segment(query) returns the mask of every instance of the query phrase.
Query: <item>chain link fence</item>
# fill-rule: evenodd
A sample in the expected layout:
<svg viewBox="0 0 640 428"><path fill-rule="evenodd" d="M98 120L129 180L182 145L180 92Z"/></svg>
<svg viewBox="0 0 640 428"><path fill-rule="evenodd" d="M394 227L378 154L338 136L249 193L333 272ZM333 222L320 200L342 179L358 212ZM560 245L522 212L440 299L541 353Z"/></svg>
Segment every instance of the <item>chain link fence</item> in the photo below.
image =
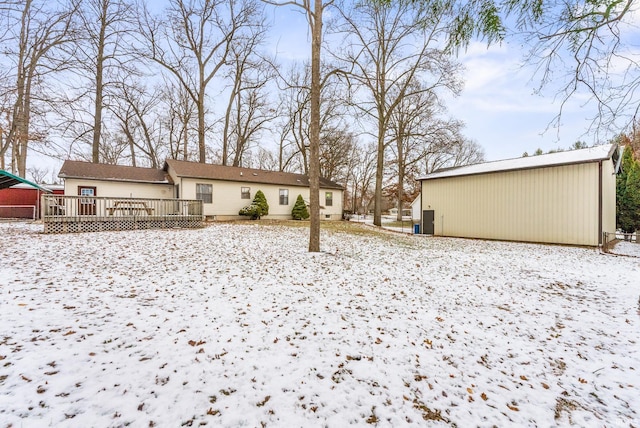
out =
<svg viewBox="0 0 640 428"><path fill-rule="evenodd" d="M613 248L617 242L622 241L631 242L640 244L640 234L636 233L609 232L603 232L602 249L604 253L610 253Z"/></svg>

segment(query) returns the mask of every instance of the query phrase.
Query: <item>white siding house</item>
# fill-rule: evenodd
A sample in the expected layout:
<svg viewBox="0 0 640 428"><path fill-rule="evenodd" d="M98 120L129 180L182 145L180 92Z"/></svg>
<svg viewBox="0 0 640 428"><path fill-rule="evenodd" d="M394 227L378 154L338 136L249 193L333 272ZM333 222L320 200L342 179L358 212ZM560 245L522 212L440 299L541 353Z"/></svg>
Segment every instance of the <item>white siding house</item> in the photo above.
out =
<svg viewBox="0 0 640 428"><path fill-rule="evenodd" d="M121 198L184 199L203 199L203 215L208 218L221 220L241 218L238 213L241 208L250 204L259 189L265 194L270 209L267 218L282 219L289 219L298 194L302 196L305 201L309 202L309 181L306 175L172 160L167 160L161 169L99 164L76 161L65 161L59 173L65 184L65 195L72 195ZM320 178L320 211L321 219L330 220L338 220L342 219L343 201L343 187L334 182Z"/></svg>
<svg viewBox="0 0 640 428"><path fill-rule="evenodd" d="M620 156L615 145L604 145L591 148L479 164L437 171L421 178L421 233L445 236L594 246L600 245L603 232L615 232L616 186L617 163Z"/></svg>
<svg viewBox="0 0 640 428"><path fill-rule="evenodd" d="M164 168L175 186L175 196L187 199L199 199L203 196L199 192L205 192L203 209L205 216L220 220L239 218L238 212L241 208L250 204L259 189L263 192L269 205L269 215L265 218L280 219L290 219L292 209L299 194L309 203L309 181L307 176L299 174L226 166L206 164L174 160L167 160ZM343 203L343 187L334 182L320 178L320 215L323 220L338 220L342 219Z"/></svg>
<svg viewBox="0 0 640 428"><path fill-rule="evenodd" d="M160 198L159 199L173 198L173 185L169 182L165 173L159 169L115 165L97 164L87 162L66 160L57 176L64 179L64 194L69 196L80 195L104 197Z"/></svg>

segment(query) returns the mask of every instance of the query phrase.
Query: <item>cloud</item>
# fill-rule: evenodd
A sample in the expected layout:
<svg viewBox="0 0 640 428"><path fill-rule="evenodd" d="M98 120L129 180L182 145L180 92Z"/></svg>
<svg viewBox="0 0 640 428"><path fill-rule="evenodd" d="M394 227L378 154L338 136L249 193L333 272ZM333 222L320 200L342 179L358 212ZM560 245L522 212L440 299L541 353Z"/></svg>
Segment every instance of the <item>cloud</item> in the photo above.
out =
<svg viewBox="0 0 640 428"><path fill-rule="evenodd" d="M489 160L494 160L521 156L524 151L532 152L539 148L546 150L568 147L578 139L587 141L585 134L595 113L593 108L588 102L589 94L577 94L563 105L561 96L557 95L559 86L551 84L540 95L535 92L537 84L534 78L534 67L523 62L523 49L508 43L487 48L485 43L473 43L458 58L466 68L464 73L465 89L459 97L451 97L446 101L451 115L466 122L465 134L482 145ZM559 128L555 121L562 106L562 115Z"/></svg>

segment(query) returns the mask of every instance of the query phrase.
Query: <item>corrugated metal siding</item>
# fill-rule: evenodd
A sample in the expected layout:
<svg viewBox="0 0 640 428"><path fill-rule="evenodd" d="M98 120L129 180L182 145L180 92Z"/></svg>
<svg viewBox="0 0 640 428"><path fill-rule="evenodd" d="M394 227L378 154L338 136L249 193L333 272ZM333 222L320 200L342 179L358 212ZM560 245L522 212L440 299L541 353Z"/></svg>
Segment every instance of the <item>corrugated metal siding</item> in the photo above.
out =
<svg viewBox="0 0 640 428"><path fill-rule="evenodd" d="M435 233L439 235L492 239L573 244L580 245L598 245L598 162L573 165L429 180L422 181L423 209L433 209L435 213Z"/></svg>
<svg viewBox="0 0 640 428"><path fill-rule="evenodd" d="M37 205L39 195L43 193L35 189L7 188L5 189L0 189L0 205Z"/></svg>

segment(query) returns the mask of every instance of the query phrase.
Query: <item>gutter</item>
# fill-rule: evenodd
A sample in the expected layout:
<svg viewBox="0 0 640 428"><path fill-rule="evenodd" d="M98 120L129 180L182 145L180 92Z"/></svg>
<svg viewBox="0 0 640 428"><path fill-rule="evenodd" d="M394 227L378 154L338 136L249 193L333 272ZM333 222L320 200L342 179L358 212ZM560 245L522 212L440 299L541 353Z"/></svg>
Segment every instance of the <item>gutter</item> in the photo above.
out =
<svg viewBox="0 0 640 428"><path fill-rule="evenodd" d="M517 168L499 169L487 171L475 172L471 172L459 174L449 174L432 177L428 175L417 179L419 181L435 180L442 179L483 175L503 173L547 168L551 168L575 165L586 164L598 162L609 158L604 158L602 159L595 159L583 161L568 162L553 164L529 166ZM435 172L429 175L441 174L439 172ZM441 171L443 174L449 171ZM465 168L463 166L456 168Z"/></svg>

